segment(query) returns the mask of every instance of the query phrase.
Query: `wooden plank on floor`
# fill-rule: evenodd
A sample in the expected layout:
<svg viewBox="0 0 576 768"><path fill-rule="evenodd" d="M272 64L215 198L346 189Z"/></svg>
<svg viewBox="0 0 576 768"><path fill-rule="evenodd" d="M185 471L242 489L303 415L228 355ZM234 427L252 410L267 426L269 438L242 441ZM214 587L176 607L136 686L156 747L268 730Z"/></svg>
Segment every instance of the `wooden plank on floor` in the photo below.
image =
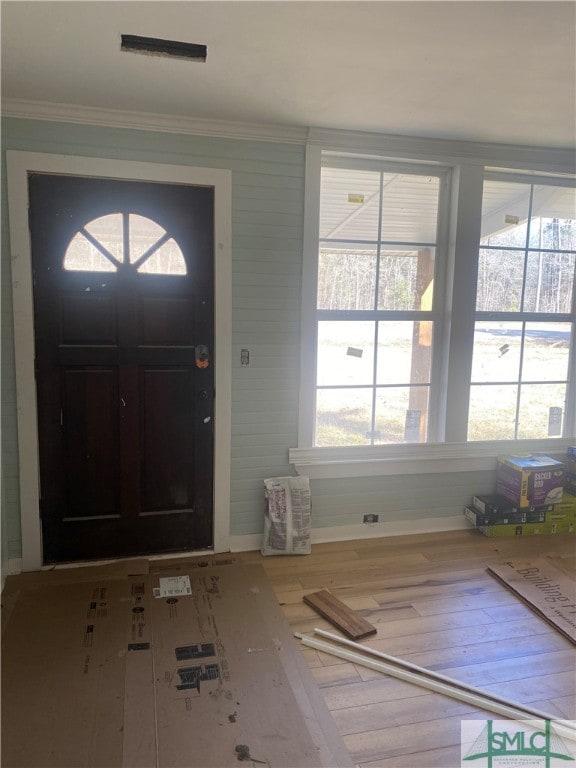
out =
<svg viewBox="0 0 576 768"><path fill-rule="evenodd" d="M461 768L461 749L459 744L450 747L435 749L426 749L419 753L409 752L391 757L369 762L363 762L359 764L359 768Z"/></svg>
<svg viewBox="0 0 576 768"><path fill-rule="evenodd" d="M323 688L335 685L348 685L352 683L359 683L361 680L356 667L351 662L338 665L318 667L313 670L313 676L319 686Z"/></svg>
<svg viewBox="0 0 576 768"><path fill-rule="evenodd" d="M353 734L344 737L344 741L355 763L364 763L394 757L408 753L425 752L432 749L443 749L460 744L461 724L462 719L486 719L489 715L477 711L469 714L442 718L420 723L409 723L404 725L378 729L370 732ZM412 763L413 768L425 768L428 763L415 759Z"/></svg>
<svg viewBox="0 0 576 768"><path fill-rule="evenodd" d="M376 633L377 629L362 617L325 589L315 593L305 595L303 599L305 603L309 605L350 638L356 640L363 638Z"/></svg>
<svg viewBox="0 0 576 768"><path fill-rule="evenodd" d="M253 660L273 651L260 641L264 635L276 637L281 653L289 652L300 657L301 683L313 687L336 734L339 729L359 768L455 768L460 765L460 720L490 718L490 712L471 712L441 695L295 643L292 634L295 628L308 633L317 625L331 630L333 626L301 601L306 593L326 589L378 629L363 643L470 684L525 701L555 717L574 719L576 713L574 648L568 639L538 616L485 569L508 560L546 560L571 577L575 575L574 537L555 535L494 540L484 537L476 529L314 545L311 557L263 558L259 551L234 554L237 564L262 565L275 592L269 611L259 602L258 593L247 590L260 626L262 615L267 628L256 638L244 638L251 648L240 668L259 691L264 674L251 668ZM30 673L28 660L22 673L19 654L11 672L4 656L3 673L10 676L13 670L19 683L18 696L5 697L8 708L18 708L22 696L34 696L34 709L25 704L34 722L23 741L19 730L15 737L24 757L36 735L38 721L44 718L42 693L52 668L46 669L43 656L33 683L40 690L29 694L24 676ZM211 722L209 731L215 740L223 740L228 729L241 726L246 713L242 698L233 699L236 724ZM145 661L146 649L108 659L126 667L126 675L134 680ZM3 601L36 587L38 574L22 575L3 592ZM57 714L69 702L82 714L82 697L75 694L53 704ZM126 726L137 728L132 735L148 737L149 719L135 725L129 711ZM214 565L209 557L178 559L177 568L190 565L199 573L197 561ZM70 575L41 573L42 585L59 584ZM113 706L98 728L113 735ZM306 693L309 704L303 718L315 717L317 699ZM121 604L138 623L129 625L139 630L143 614L132 614L129 601ZM133 696L124 705L138 704L140 691L128 680ZM279 610L287 620L282 635L277 633ZM11 634L12 619L7 622L4 605L2 632ZM250 745L256 758L256 742L248 733L241 743ZM77 713L64 719L67 737ZM5 713L4 742L10 729L11 716ZM131 571L123 570L106 578L127 578ZM150 564L150 573L157 573L167 565ZM156 670L159 686L165 678L166 670ZM76 568L86 578L92 577L90 568ZM48 743L41 739L43 766ZM154 756L148 764L145 757L137 765L157 765ZM222 695L220 702L224 716L228 700ZM44 620L45 605L33 620ZM107 752L118 742L111 736ZM61 731L55 726L54 737L60 741ZM238 765L238 755L230 753L233 764ZM67 629L68 614L62 620L62 629ZM50 645L50 662L57 658ZM98 764L104 766L105 756L100 754ZM17 768L31 768L29 760ZM79 768L77 759L67 767ZM238 635L238 623L233 621L233 630ZM67 764L59 758L58 768ZM286 668L295 670L291 660Z"/></svg>
<svg viewBox="0 0 576 768"><path fill-rule="evenodd" d="M539 676L555 674L564 674L575 680L576 664L574 653L570 648L566 650L548 653L542 653L530 656L517 656L505 659L480 662L470 665L449 667L442 670L443 674L473 686L480 687L493 683L503 682L532 677L537 668Z"/></svg>
<svg viewBox="0 0 576 768"><path fill-rule="evenodd" d="M476 644L458 644L442 648L431 648L404 655L403 658L424 667L441 670L458 666L467 666L500 661L511 660L517 657L532 658L532 664L538 664L540 655L546 653L566 650L567 642L561 634L550 631L545 633L536 635L529 633L523 636L515 636L512 642L490 641L484 642L481 637ZM544 626L543 622L539 623Z"/></svg>
<svg viewBox="0 0 576 768"><path fill-rule="evenodd" d="M461 715L467 715L478 710L473 705L444 696L429 693L425 695L346 708L333 711L332 715L342 735L347 736L375 731L381 728L384 722L388 728L403 726L412 723L420 723L436 720L440 717L449 717Z"/></svg>
<svg viewBox="0 0 576 768"><path fill-rule="evenodd" d="M571 696L564 696L553 699L551 702L560 713L560 717L570 719L574 719L576 715L576 694Z"/></svg>

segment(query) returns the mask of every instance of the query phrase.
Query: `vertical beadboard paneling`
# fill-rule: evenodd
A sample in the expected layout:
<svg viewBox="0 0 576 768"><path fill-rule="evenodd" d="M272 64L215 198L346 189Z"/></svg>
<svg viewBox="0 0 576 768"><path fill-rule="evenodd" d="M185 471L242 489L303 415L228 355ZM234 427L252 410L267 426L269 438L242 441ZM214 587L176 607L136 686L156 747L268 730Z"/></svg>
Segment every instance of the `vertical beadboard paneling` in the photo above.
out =
<svg viewBox="0 0 576 768"><path fill-rule="evenodd" d="M493 493L495 486L495 471L486 471L411 475L315 480L311 481L314 527L362 524L364 513L378 514L380 523L419 519L448 517L463 514L464 506L470 503L472 495Z"/></svg>
<svg viewBox="0 0 576 768"><path fill-rule="evenodd" d="M288 448L296 445L299 374L300 298L302 247L304 148L296 145L171 134L14 119L3 120L3 149L121 159L227 169L232 171L233 331L232 385L233 389L231 497L231 534L260 532L263 510L263 478L280 474L293 474L288 462ZM3 558L20 556L20 531L12 307L7 212L3 209L2 304L2 414L3 548ZM250 367L240 367L240 349L250 350Z"/></svg>
<svg viewBox="0 0 576 768"><path fill-rule="evenodd" d="M21 540L19 503L18 445L16 415L16 388L14 354L12 335L13 320L12 309L10 248L9 231L7 224L7 197L5 155L2 154L2 173L1 202L2 214L1 249L2 253L0 279L1 293L0 298L1 318L0 405L1 422L0 426L1 470L1 544L2 570L9 559L19 557Z"/></svg>
<svg viewBox="0 0 576 768"><path fill-rule="evenodd" d="M7 118L3 124L4 149L231 169L232 179L233 336L232 360L231 535L247 535L261 532L263 511L263 478L294 473L288 462L288 449L297 445L300 350L300 330L304 180L304 147L290 144L214 138ZM473 493L492 492L494 481L492 472L337 479L312 481L314 527L349 526L362 522L363 513L378 513L382 522L457 515ZM16 416L9 242L6 208L4 204L2 217L2 558L20 556L20 534ZM241 367L241 350L250 352L250 366ZM5 179L2 198L6 202Z"/></svg>
<svg viewBox="0 0 576 768"><path fill-rule="evenodd" d="M263 512L263 478L294 473L288 463L288 447L297 442L300 320L300 293L302 262L304 147L293 147L293 165L287 165L288 154L284 152L282 165L275 166L272 173L240 171L233 176L232 230L233 234L233 305L231 533L237 536L261 531ZM241 367L241 349L249 351L249 367Z"/></svg>

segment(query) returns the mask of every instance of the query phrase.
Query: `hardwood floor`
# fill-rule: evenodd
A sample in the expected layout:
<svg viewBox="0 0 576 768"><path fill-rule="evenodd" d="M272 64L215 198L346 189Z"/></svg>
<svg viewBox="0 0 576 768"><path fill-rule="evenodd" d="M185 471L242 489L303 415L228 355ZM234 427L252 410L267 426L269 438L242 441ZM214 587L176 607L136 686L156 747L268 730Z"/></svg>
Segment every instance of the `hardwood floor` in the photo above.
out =
<svg viewBox="0 0 576 768"><path fill-rule="evenodd" d="M527 703L560 719L576 719L576 649L564 636L539 617L485 570L488 565L512 559L529 561L545 557L576 580L576 537L565 535L491 539L471 530L315 545L311 555L264 557L257 551L216 557L223 562L261 563L292 630L311 634L316 626L335 631L332 626L302 601L305 594L325 588L376 626L378 634L365 638L362 643L519 703ZM500 718L491 713L327 654L303 647L303 653L355 765L361 768L457 768L460 764L460 729L462 720ZM17 575L3 594L3 631L20 589L33 588L40 582L73 583L75 570ZM124 578L135 564L127 560L113 566L108 578ZM87 568L82 574L84 580L89 577L100 570Z"/></svg>
<svg viewBox="0 0 576 768"><path fill-rule="evenodd" d="M575 579L575 537L567 535L488 539L475 530L314 545L312 555L263 558L259 553L244 553L235 557L244 562L261 562L293 630L310 634L315 626L335 630L301 599L305 593L326 588L377 627L378 632L362 643L523 704L528 703L558 718L576 719L576 653L573 645L486 572L486 565L511 559L530 561L544 556ZM302 650L355 764L364 768L450 768L460 766L460 720L498 718L491 713L311 649Z"/></svg>

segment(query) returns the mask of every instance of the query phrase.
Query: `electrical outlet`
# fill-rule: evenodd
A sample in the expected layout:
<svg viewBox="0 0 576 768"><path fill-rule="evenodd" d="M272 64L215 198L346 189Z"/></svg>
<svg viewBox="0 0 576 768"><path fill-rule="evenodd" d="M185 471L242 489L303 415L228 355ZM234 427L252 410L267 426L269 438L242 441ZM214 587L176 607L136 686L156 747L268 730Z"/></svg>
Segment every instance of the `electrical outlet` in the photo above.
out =
<svg viewBox="0 0 576 768"><path fill-rule="evenodd" d="M379 520L379 515L375 514L365 514L363 517L363 523L367 523L368 524L373 523L377 523Z"/></svg>

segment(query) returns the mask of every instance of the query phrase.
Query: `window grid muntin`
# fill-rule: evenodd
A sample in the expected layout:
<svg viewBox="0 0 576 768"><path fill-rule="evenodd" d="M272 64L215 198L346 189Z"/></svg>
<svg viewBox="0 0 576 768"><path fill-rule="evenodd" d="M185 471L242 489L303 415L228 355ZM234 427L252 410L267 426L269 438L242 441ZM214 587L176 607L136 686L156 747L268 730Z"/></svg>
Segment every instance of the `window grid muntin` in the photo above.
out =
<svg viewBox="0 0 576 768"><path fill-rule="evenodd" d="M81 227L77 232L81 234L117 269L122 263L96 238L84 227ZM64 264L66 260L67 250L64 256Z"/></svg>
<svg viewBox="0 0 576 768"><path fill-rule="evenodd" d="M429 383L420 383L412 384L409 382L405 382L399 381L399 382L379 384L361 384L357 385L351 384L320 385L316 388L319 390L343 390L347 389L352 390L359 389L385 389L402 387L421 388L428 388L432 385ZM562 382L529 382L532 383L564 383ZM514 383L512 382L503 382L506 383Z"/></svg>
<svg viewBox="0 0 576 768"><path fill-rule="evenodd" d="M379 440L375 437L377 413L377 395L380 390L402 387L413 389L426 388L428 392L426 419L426 441L430 433L434 369L434 347L437 335L437 307L440 301L439 292L434 284L431 310L378 310L382 250L390 249L401 250L408 247L412 249L435 248L433 283L435 283L438 273L438 253L440 248L441 228L441 213L444 203L444 186L443 182L446 178L446 170L401 165L377 164L381 167L366 167L358 168L345 164L334 164L322 161L322 168L338 167L344 170L367 170L380 173L377 232L378 240L322 237L318 237L318 255L322 247L328 248L332 245L341 245L353 248L376 247L376 269L373 302L373 310L327 310L317 309L318 295L316 297L316 340L319 335L319 323L324 321L374 321L372 385L318 385L318 373L316 372L316 392L327 390L372 390L371 426L367 440L372 447ZM415 176L434 176L438 178L438 187L436 201L436 241L382 240L384 174L392 172L399 174L411 174ZM429 371L430 382L414 384L378 384L378 344L379 322L383 320L397 320L409 322L427 322L431 323L432 355ZM316 432L318 424L318 412L316 407L313 429L313 443L316 444Z"/></svg>
<svg viewBox="0 0 576 768"><path fill-rule="evenodd" d="M466 443L465 402L456 395L466 390L468 365L465 358L459 372L448 366L451 349L462 347L463 339L472 336L475 294L471 282L463 285L467 305L457 300L453 304L453 250L450 244L458 226L458 239L469 253L478 248L478 240L469 236L480 216L480 208L475 199L481 192L482 179L492 177L499 181L504 177L523 183L532 182L538 185L574 186L574 174L562 172L560 164L551 160L550 171L523 170L522 166L514 168L501 163L483 162L483 156L470 160L457 158L437 160L423 158L415 151L417 159L389 157L384 150L329 149L309 144L307 148L306 169L307 217L305 221L305 276L308 282L304 287L303 319L310 343L302 346L301 403L299 422L299 448L295 449L294 458L306 469L313 455L321 465L333 455L356 462L359 455L392 458L408 456L450 455L451 460L461 455L441 443ZM437 445L368 446L364 454L358 447L333 449L314 448L315 405L314 366L315 356L315 284L318 264L313 254L318 241L317 220L320 167L325 166L351 167L361 169L388 168L390 163L403 166L403 172L424 167L425 172L445 171L446 175L440 196L441 228L437 236L440 246L436 261L436 297L440 311L434 326L435 355L432 362L432 380L435 384L435 395L431 401L429 416L432 427L428 438ZM465 456L492 455L491 441L472 443L465 451ZM573 435L576 422L576 404L572 395L568 399L566 415L567 434ZM453 345L448 314L453 306L458 325L464 319L465 334L458 334ZM498 449L513 452L515 441L509 440ZM525 156L517 162L530 169L530 159ZM540 440L533 440L532 449L543 450ZM324 466L321 476L339 476L335 470L327 474ZM446 395L452 400L449 413L445 406ZM576 360L575 343L571 351L572 361ZM347 466L350 476L356 476L356 471Z"/></svg>
<svg viewBox="0 0 576 768"><path fill-rule="evenodd" d="M123 248L123 252L124 262L127 266L131 264L130 243L129 218L129 214L126 212L122 212L122 226Z"/></svg>
<svg viewBox="0 0 576 768"><path fill-rule="evenodd" d="M481 245L479 251L479 265L480 263L480 253L483 251L499 252L504 251L512 253L524 254L523 266L522 289L520 300L521 302L520 306L524 308L526 296L526 285L529 275L529 264L530 256L534 255L543 254L566 256L574 256L576 264L576 250L568 249L554 249L532 248L528 247L524 248L514 247L491 246ZM576 274L573 280L573 288L571 298L572 312L576 311ZM551 313L543 309L539 314L547 317L552 316L557 317L566 313L558 312ZM483 313L488 314L489 310L477 310L477 314ZM519 311L523 314L529 314L530 312L523 309Z"/></svg>
<svg viewBox="0 0 576 768"><path fill-rule="evenodd" d="M114 268L107 272L125 272L129 271L138 273L157 274L164 276L180 276L188 274L188 266L180 246L172 235L152 219L147 219L151 223L156 225L164 232L132 263L130 252L131 243L130 224L130 217L135 216L141 218L145 218L131 212L118 212L114 214L106 214L90 220L80 227L69 241L62 259L62 267L65 271L76 272L103 272L99 270L66 266L68 259L73 258L76 254L70 252L71 247L78 235L84 237ZM92 234L87 227L113 216L120 216L122 221L121 244L121 253L117 256L111 252L101 239ZM173 242L177 250L178 263L176 270L156 272L140 268L152 260L161 252L164 245Z"/></svg>
<svg viewBox="0 0 576 768"><path fill-rule="evenodd" d="M376 264L375 287L373 299L373 309L375 313L378 309L378 300L380 285L381 261L381 244L382 230L383 208L384 173L380 171L379 188L379 202L378 215L377 234L378 242L376 252ZM373 445L376 437L376 391L379 348L378 342L379 336L379 323L376 319L374 322L374 335L373 358L371 415L370 436L370 444Z"/></svg>
<svg viewBox="0 0 576 768"><path fill-rule="evenodd" d="M493 381L487 382L476 381L471 378L470 387L508 386L517 388L514 428L514 440L519 439L518 434L521 427L520 418L522 402L522 387L532 385L565 385L565 394L562 412L562 435L566 429L569 407L570 389L576 385L570 366L576 328L574 313L576 309L576 261L572 285L572 312L568 313L550 312L524 311L528 273L528 262L530 254L548 253L555 254L576 254L576 250L555 248L551 249L531 246L532 213L535 187L543 185L554 187L574 188L574 181L570 179L558 179L554 177L518 176L493 173L485 173L485 180L500 182L513 182L530 187L525 240L524 246L490 245L480 242L478 254L483 250L518 252L524 255L520 308L519 312L501 312L475 311L475 325L484 320L517 322L522 323L519 366L517 380L500 382ZM531 322L545 322L549 324L569 323L571 327L571 336L569 340L568 361L566 378L556 380L522 379L525 351L526 325ZM468 426L468 441L470 441L470 426Z"/></svg>
<svg viewBox="0 0 576 768"><path fill-rule="evenodd" d="M352 240L347 238L343 239L319 238L319 244L336 244L352 246L358 245L363 246L370 246L374 247L379 245L396 247L397 251L404 247L413 248L432 247L437 247L437 242L419 241L400 241L378 240L366 240L360 239Z"/></svg>

